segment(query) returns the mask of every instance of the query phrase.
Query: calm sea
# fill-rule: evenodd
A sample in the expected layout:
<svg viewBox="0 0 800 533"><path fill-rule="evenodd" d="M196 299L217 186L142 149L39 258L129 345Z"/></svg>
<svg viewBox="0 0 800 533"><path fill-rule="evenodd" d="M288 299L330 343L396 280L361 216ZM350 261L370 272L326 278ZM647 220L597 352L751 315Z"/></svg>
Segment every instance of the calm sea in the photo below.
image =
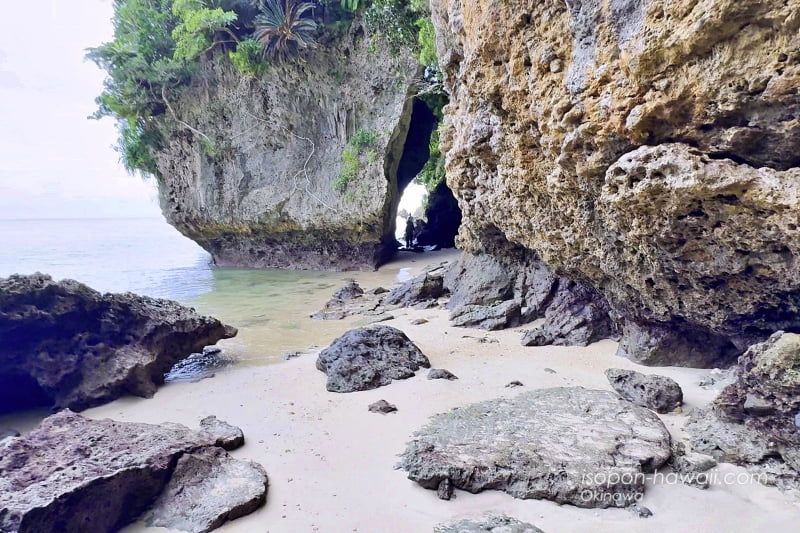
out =
<svg viewBox="0 0 800 533"><path fill-rule="evenodd" d="M349 321L312 321L308 316L322 307L333 291L356 274L367 289L379 285L389 286L407 274L400 267L388 265L375 273L301 272L218 268L211 266L208 254L161 219L70 219L66 220L0 220L0 278L14 273L29 274L37 271L49 274L55 279L72 278L103 292L131 292L156 297L172 299L193 307L203 314L211 315L239 328L239 336L224 343L226 350L244 363L258 364L277 361L284 352L302 349L312 345L324 345L350 327Z"/></svg>

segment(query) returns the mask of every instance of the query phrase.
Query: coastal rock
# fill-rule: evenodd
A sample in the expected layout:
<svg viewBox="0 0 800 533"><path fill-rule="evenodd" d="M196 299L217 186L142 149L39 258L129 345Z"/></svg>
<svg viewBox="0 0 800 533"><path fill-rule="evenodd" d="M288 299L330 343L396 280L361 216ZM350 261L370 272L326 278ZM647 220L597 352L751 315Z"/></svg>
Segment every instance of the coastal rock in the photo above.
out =
<svg viewBox="0 0 800 533"><path fill-rule="evenodd" d="M440 271L436 272L426 272L401 284L393 289L383 300L384 305L395 305L405 307L426 303L442 296L446 293L443 284L444 271Z"/></svg>
<svg viewBox="0 0 800 533"><path fill-rule="evenodd" d="M111 420L91 420L66 410L49 417L27 435L6 442L0 455L0 531L12 533L52 533L70 531L85 533L105 533L116 530L133 521L153 503L171 481L176 463L183 455L197 453L217 453L219 458L228 457L216 445L219 435L205 431L195 431L178 424L157 425L119 422ZM174 513L192 513L194 509L181 509L175 506ZM225 458L226 463L232 467L234 459ZM188 492L193 488L184 486Z"/></svg>
<svg viewBox="0 0 800 533"><path fill-rule="evenodd" d="M483 306L468 305L461 307L456 311L450 314L452 325L460 327L468 327L490 330L498 330L519 325L521 318L521 306L519 302L514 300L508 300L493 305Z"/></svg>
<svg viewBox="0 0 800 533"><path fill-rule="evenodd" d="M372 269L395 253L394 218L402 191L424 165L405 145L420 142L427 150L435 119L425 105L413 98L420 65L408 48L393 49L380 34L374 34L356 17L345 31L328 34L324 45L305 50L301 63L271 62L259 78L241 73L224 57L210 57L202 61L200 79L176 94L171 103L172 111L156 117L163 143L155 155L162 209L167 221L210 253L218 266L328 270ZM357 160L356 177L342 181L344 151L349 149Z"/></svg>
<svg viewBox="0 0 800 533"><path fill-rule="evenodd" d="M386 414L397 411L397 407L384 400L380 400L373 403L368 406L368 411L378 413Z"/></svg>
<svg viewBox="0 0 800 533"><path fill-rule="evenodd" d="M769 459L781 459L789 468L796 483L800 484L800 428L797 423L797 414L800 408L800 335L794 333L777 332L766 341L752 346L738 359L735 382L725 387L709 408L693 410L685 429L690 436L693 450L714 456L717 460L746 464L764 464Z"/></svg>
<svg viewBox="0 0 800 533"><path fill-rule="evenodd" d="M225 522L252 513L266 502L268 479L265 470L256 463L234 459L220 448L203 448L195 452L183 454L178 460L169 482L151 509L143 517L149 527L164 527L194 533L206 533L219 527Z"/></svg>
<svg viewBox="0 0 800 533"><path fill-rule="evenodd" d="M450 523L437 525L434 529L434 533L544 533L540 529L530 524L502 515L488 515L488 516L474 519L469 518Z"/></svg>
<svg viewBox="0 0 800 533"><path fill-rule="evenodd" d="M443 480L449 479L454 487L475 493L489 489L502 490L518 498L546 499L583 507L625 507L644 491L644 478L635 474L656 469L668 460L671 452L669 432L653 412L621 399L611 392L573 388L553 388L524 393L512 398L498 399L469 405L432 417L429 424L416 433L401 457L400 467L406 470L410 479L429 489L437 489Z"/></svg>
<svg viewBox="0 0 800 533"><path fill-rule="evenodd" d="M669 377L657 375L646 375L635 371L615 368L605 370L605 374L614 390L624 398L637 405L648 408L660 413L670 413L682 405L683 393L679 384Z"/></svg>
<svg viewBox="0 0 800 533"><path fill-rule="evenodd" d="M509 248L521 248L537 255L557 277L589 283L603 295L616 316L632 325L622 331L623 354L644 363L714 366L733 362L751 343L762 341L777 329L800 329L800 157L800 110L797 5L779 0L743 3L730 0L706 2L696 10L684 2L490 1L440 0L431 6L445 88L449 94L440 146L446 157L447 177L463 213L458 246L470 255L492 254L499 262L514 265Z"/></svg>
<svg viewBox="0 0 800 533"><path fill-rule="evenodd" d="M165 373L183 358L223 339L233 337L237 331L213 318L198 315L194 310L169 301L130 294L102 294L74 280L53 281L51 277L43 274L0 278L0 411L49 404L56 408L83 409L101 404L125 395L151 397L163 382Z"/></svg>
<svg viewBox="0 0 800 533"><path fill-rule="evenodd" d="M393 380L411 378L420 367L430 368L430 361L403 332L390 326L378 325L351 330L332 342L329 346L320 352L316 364L317 369L326 373L327 377L326 389L332 392L349 392L372 389L390 384Z"/></svg>
<svg viewBox="0 0 800 533"><path fill-rule="evenodd" d="M202 353L192 353L187 358L183 359L177 363L166 373L164 378L165 382L196 382L205 379L214 377L217 370L228 367L235 362L233 358L224 354L219 348L213 347L206 347L214 349L210 350L204 349Z"/></svg>
<svg viewBox="0 0 800 533"><path fill-rule="evenodd" d="M428 374L427 379L432 380L439 379L451 380L456 380L459 378L451 372L445 369L440 369L431 369Z"/></svg>
<svg viewBox="0 0 800 533"><path fill-rule="evenodd" d="M617 329L610 316L610 310L604 298L586 284L559 280L559 286L553 298L546 307L544 323L537 328L526 332L522 340L522 346L543 346L550 345L573 346L586 346L596 341L617 336Z"/></svg>
<svg viewBox="0 0 800 533"><path fill-rule="evenodd" d="M344 286L335 291L332 297L339 300L351 300L363 296L365 292L355 280L348 280Z"/></svg>

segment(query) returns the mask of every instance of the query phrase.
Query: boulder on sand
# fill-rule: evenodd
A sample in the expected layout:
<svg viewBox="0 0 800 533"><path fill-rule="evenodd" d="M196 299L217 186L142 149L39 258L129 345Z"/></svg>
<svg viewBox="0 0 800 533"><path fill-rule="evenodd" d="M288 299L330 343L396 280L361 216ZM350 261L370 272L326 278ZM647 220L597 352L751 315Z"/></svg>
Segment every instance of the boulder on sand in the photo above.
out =
<svg viewBox="0 0 800 533"><path fill-rule="evenodd" d="M418 431L401 456L399 467L407 471L409 478L426 488L436 490L444 483L474 493L489 489L502 490L518 498L546 499L588 508L625 507L635 502L644 491L644 473L654 470L666 462L671 454L669 432L656 414L619 397L611 392L574 387L544 389L521 394L513 398L504 398L477 403L434 416L427 426Z"/></svg>
<svg viewBox="0 0 800 533"><path fill-rule="evenodd" d="M605 370L605 374L614 390L624 398L638 405L652 409L660 413L669 413L681 406L683 399L683 393L679 384L669 377L657 375L647 375L631 370L613 368Z"/></svg>
<svg viewBox="0 0 800 533"><path fill-rule="evenodd" d="M16 275L0 279L0 412L41 405L80 410L105 403L125 395L152 397L165 375L177 362L209 345L236 335L236 330L213 318L199 315L194 310L170 301L131 294L102 294L81 283L71 280L54 281L44 273L28 276Z"/></svg>
<svg viewBox="0 0 800 533"><path fill-rule="evenodd" d="M260 467L230 458L216 443L228 441L229 427L225 424L205 424L205 430L196 431L177 424L157 425L88 419L66 410L47 418L26 436L6 440L0 445L0 530L4 533L109 533L135 520L152 505L166 487L173 487L187 479L193 485L199 481L185 475L186 468L177 469L183 474L175 478L176 464L193 465L194 459L183 459L191 455L203 458L212 476L203 484L207 491L183 485L186 496L169 505L168 514L179 516L189 513L205 519L215 515L206 528L188 531L208 531L225 520L243 515L239 477L248 477L248 496L260 491L256 501L263 503L266 492L266 476ZM250 504L247 513L256 508Z"/></svg>
<svg viewBox="0 0 800 533"><path fill-rule="evenodd" d="M420 367L430 368L430 361L401 330L385 325L376 325L368 327L351 330L332 342L328 347L320 352L316 364L317 369L325 372L328 377L326 387L329 392L351 392L372 389L389 384L396 379L405 379L413 376Z"/></svg>

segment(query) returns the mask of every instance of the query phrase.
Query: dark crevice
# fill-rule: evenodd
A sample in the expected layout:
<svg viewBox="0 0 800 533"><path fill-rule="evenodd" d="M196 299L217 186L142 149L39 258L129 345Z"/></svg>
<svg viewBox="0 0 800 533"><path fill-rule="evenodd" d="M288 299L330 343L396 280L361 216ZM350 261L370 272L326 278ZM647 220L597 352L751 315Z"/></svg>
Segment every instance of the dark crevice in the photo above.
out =
<svg viewBox="0 0 800 533"><path fill-rule="evenodd" d="M35 379L26 374L18 373L20 374L0 374L0 414L42 407L49 407L54 404L54 400L38 383Z"/></svg>

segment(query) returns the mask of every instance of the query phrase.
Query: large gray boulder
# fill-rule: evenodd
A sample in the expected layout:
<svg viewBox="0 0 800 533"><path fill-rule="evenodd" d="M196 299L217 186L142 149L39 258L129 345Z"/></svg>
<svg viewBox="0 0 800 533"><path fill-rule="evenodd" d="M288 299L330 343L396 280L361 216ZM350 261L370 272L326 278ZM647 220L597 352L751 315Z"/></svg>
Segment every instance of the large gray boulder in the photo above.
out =
<svg viewBox="0 0 800 533"><path fill-rule="evenodd" d="M325 372L328 377L326 387L329 392L349 392L372 389L390 384L393 380L411 378L420 367L429 368L430 362L414 343L399 329L383 325L376 325L368 327L351 330L332 342L328 347L320 352L316 364L317 369Z"/></svg>
<svg viewBox="0 0 800 533"><path fill-rule="evenodd" d="M26 436L7 440L0 444L0 530L4 533L109 533L135 520L155 501L166 487L178 487L197 496L194 500L189 496L169 503L168 512L175 516L190 514L234 518L241 514L238 476L246 475L249 479L248 489L260 488L262 503L266 488L266 476L259 467L231 459L216 442L227 441L227 428L220 435L214 432L214 426L206 424L206 430L195 431L178 424L153 425L88 419L67 410L49 417ZM200 490L194 486L199 480L186 475L187 463L195 460L187 458L175 477L176 467L187 454L205 458L208 472L213 474ZM261 487L253 481L261 475Z"/></svg>
<svg viewBox="0 0 800 533"><path fill-rule="evenodd" d="M443 484L475 493L489 489L502 490L518 498L546 499L583 507L626 507L644 492L644 473L657 468L670 458L670 434L656 414L625 400L610 392L575 387L537 390L514 397L481 402L434 416L427 426L418 431L401 456L399 467L406 470L410 479L429 489L437 490Z"/></svg>
<svg viewBox="0 0 800 533"><path fill-rule="evenodd" d="M638 405L652 409L660 413L670 413L682 405L683 393L679 384L669 377L657 375L647 375L631 370L613 368L605 370L605 374L614 390L624 398Z"/></svg>
<svg viewBox="0 0 800 533"><path fill-rule="evenodd" d="M77 281L67 280L56 282L44 274L0 278L0 412L43 404L80 410L107 402L125 395L151 397L164 381L164 374L180 360L222 339L234 336L237 330L213 318L199 315L194 310L169 301L130 294L102 294Z"/></svg>
<svg viewBox="0 0 800 533"><path fill-rule="evenodd" d="M440 269L423 273L416 277L402 283L390 291L383 301L384 305L397 305L403 307L425 303L445 295L447 291L444 287L444 270Z"/></svg>

